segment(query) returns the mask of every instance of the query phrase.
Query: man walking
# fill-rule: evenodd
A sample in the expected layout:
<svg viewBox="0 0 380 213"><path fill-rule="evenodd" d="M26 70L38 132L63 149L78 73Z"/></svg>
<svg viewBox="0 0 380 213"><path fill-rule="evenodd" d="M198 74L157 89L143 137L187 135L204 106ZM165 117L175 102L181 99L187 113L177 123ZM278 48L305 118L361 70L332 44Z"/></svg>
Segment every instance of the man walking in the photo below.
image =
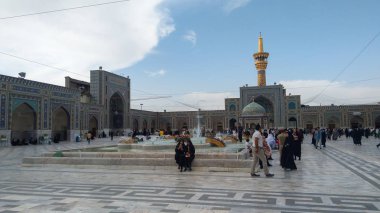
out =
<svg viewBox="0 0 380 213"><path fill-rule="evenodd" d="M263 162L264 171L267 178L268 177L273 177L274 175L269 173L269 171L266 158L264 151L263 145L263 141L264 139L261 132L261 128L259 124L255 126L255 131L252 138L253 138L254 143L255 147L253 149L253 164L251 170L251 176L253 177L257 177L261 175L255 173L255 169L258 163L259 159Z"/></svg>

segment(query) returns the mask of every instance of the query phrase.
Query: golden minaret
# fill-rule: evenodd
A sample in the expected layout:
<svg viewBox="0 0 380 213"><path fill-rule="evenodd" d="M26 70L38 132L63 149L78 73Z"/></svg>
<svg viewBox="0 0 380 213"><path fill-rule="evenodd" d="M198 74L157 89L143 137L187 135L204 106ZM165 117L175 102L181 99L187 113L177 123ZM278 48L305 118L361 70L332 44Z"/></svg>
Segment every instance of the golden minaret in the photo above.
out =
<svg viewBox="0 0 380 213"><path fill-rule="evenodd" d="M267 66L267 59L270 53L264 52L263 44L263 40L260 33L258 40L258 52L252 55L255 61L255 66L258 72L258 86L266 86L266 74L265 74Z"/></svg>

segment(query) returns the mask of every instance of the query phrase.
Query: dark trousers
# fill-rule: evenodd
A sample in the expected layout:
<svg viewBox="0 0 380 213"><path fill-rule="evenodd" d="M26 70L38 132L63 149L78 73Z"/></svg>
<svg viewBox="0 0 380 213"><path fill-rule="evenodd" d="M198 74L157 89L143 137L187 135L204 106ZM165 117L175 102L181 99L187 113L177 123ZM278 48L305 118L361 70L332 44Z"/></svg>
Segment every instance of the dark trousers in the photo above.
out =
<svg viewBox="0 0 380 213"><path fill-rule="evenodd" d="M259 158L259 161L260 169L263 169L263 164L261 160ZM268 160L268 157L266 157L267 159L267 164L268 166L271 165Z"/></svg>

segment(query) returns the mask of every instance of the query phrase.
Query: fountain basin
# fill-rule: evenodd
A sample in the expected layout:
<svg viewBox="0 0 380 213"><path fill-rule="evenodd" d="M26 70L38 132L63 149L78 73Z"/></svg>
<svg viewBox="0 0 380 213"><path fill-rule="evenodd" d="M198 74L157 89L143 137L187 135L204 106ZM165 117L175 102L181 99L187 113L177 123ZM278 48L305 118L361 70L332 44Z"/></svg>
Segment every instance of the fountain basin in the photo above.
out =
<svg viewBox="0 0 380 213"><path fill-rule="evenodd" d="M123 150L129 149L140 150L173 150L173 153L176 146L176 144L164 144L158 145L147 143L143 143L145 144L119 144L117 145L118 149ZM195 149L202 149L209 148L210 146L210 144L194 144Z"/></svg>
<svg viewBox="0 0 380 213"><path fill-rule="evenodd" d="M142 153L120 152L116 153L112 152L62 152L63 157L53 157L54 152L48 152L39 157L30 157L24 158L22 162L23 166L52 166L63 165L68 167L116 168L127 168L150 169L167 169L176 170L177 166L174 159L174 153L170 152L154 153L155 152ZM252 161L253 160L247 159L247 161L241 153L198 153L193 162L193 170L198 171L249 171Z"/></svg>

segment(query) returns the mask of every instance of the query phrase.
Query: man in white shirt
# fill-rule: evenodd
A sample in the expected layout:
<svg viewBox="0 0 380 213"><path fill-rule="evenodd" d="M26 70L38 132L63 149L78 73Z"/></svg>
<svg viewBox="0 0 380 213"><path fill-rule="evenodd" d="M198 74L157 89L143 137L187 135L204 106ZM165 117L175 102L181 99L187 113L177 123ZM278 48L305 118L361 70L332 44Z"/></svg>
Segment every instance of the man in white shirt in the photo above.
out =
<svg viewBox="0 0 380 213"><path fill-rule="evenodd" d="M267 165L267 161L266 157L264 153L263 142L264 139L261 133L261 128L259 124L255 126L255 131L252 138L254 143L255 147L253 147L253 164L251 170L251 176L253 177L257 177L261 175L255 173L255 169L257 165L259 158L263 163L264 170L266 177L273 177L274 175L269 173L269 170Z"/></svg>

